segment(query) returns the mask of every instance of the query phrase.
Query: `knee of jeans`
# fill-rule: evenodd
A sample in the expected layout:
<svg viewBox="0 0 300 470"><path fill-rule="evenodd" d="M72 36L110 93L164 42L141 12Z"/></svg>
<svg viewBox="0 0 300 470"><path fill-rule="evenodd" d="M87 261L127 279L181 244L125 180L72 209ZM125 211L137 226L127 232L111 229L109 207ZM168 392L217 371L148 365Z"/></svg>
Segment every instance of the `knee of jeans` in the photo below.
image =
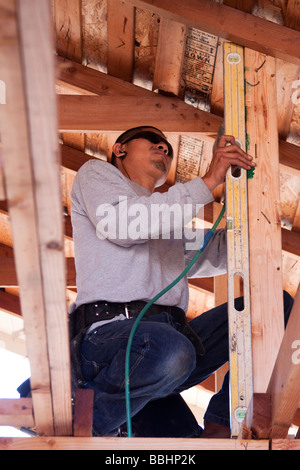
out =
<svg viewBox="0 0 300 470"><path fill-rule="evenodd" d="M171 382L177 383L181 383L188 378L191 373L196 365L196 356L194 348L191 342L186 338L182 335L180 335L176 342L172 343L168 349L164 351L163 355L158 362L159 367L161 372L161 376L164 377Z"/></svg>

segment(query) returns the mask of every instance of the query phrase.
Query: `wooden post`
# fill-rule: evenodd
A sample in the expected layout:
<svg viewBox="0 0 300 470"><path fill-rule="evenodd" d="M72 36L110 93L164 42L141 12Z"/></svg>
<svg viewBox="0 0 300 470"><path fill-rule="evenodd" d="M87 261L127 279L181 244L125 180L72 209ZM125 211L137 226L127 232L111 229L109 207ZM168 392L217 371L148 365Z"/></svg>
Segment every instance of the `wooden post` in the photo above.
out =
<svg viewBox="0 0 300 470"><path fill-rule="evenodd" d="M16 269L20 291L20 299L31 371L32 400L37 433L47 435L72 435L71 393L65 283L65 267L63 237L63 224L60 187L60 161L58 151L54 62L50 1L46 0L24 0L20 2L0 0L0 60L1 74L7 85L7 102L1 109L1 130L3 142L3 163L8 205L13 238Z"/></svg>
<svg viewBox="0 0 300 470"><path fill-rule="evenodd" d="M275 59L252 50L245 49L245 66L247 121L247 135L248 153L253 156L257 165L253 179L249 179L248 189L249 209L250 280L253 354L253 370L254 392L262 393L266 391L279 349L284 329L281 260L282 255L281 237L280 199L278 138L277 121L276 90Z"/></svg>
<svg viewBox="0 0 300 470"><path fill-rule="evenodd" d="M299 404L300 398L300 284L296 294L294 303L283 339L271 378L268 391L270 393L272 406L272 425L270 438L285 438L292 423L293 418Z"/></svg>

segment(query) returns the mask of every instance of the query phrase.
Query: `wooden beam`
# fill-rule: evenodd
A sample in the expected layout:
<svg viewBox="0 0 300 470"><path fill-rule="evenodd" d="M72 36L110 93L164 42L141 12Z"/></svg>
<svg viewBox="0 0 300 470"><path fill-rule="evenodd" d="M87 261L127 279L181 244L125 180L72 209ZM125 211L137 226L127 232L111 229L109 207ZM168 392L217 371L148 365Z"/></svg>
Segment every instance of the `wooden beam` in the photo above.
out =
<svg viewBox="0 0 300 470"><path fill-rule="evenodd" d="M270 450L300 450L300 438L295 438L297 439L274 439L270 441Z"/></svg>
<svg viewBox="0 0 300 470"><path fill-rule="evenodd" d="M131 127L144 124L151 125L160 128L164 131L178 133L216 135L222 121L220 118L190 106L177 98L169 98L153 94L149 97L131 96L94 96L58 95L58 104L59 129L65 132L70 131L83 132L117 131L121 132Z"/></svg>
<svg viewBox="0 0 300 470"><path fill-rule="evenodd" d="M33 427L35 424L33 415L32 398L6 399L2 398L0 401L0 425L3 426L29 427Z"/></svg>
<svg viewBox="0 0 300 470"><path fill-rule="evenodd" d="M268 392L271 396L272 406L272 424L270 438L285 438L292 423L295 412L297 411L300 399L300 304L300 285L299 285L290 316L283 338L270 381L268 388Z"/></svg>
<svg viewBox="0 0 300 470"><path fill-rule="evenodd" d="M72 147L65 145L61 145L60 147L62 163L62 166L73 173L75 175L81 166L89 160L95 158L90 155L87 154L80 150L72 148Z"/></svg>
<svg viewBox="0 0 300 470"><path fill-rule="evenodd" d="M57 82L78 91L82 94L92 93L101 96L114 96L118 95L125 96L139 96L150 100L152 97L154 106L160 98L157 94L132 84L87 67L58 57L57 60ZM300 147L284 140L280 140L279 144L280 156L280 164L299 171L300 169L300 161L299 157L300 151ZM207 113L207 119L217 120L217 125L220 126L222 122L222 115L218 116L211 113Z"/></svg>
<svg viewBox="0 0 300 470"><path fill-rule="evenodd" d="M144 9L146 9L172 20L177 21L236 43L246 47L274 57L283 59L289 62L300 65L300 55L299 48L300 36L299 32L233 8L208 0L186 0L184 3L180 0L127 0L127 2Z"/></svg>
<svg viewBox="0 0 300 470"><path fill-rule="evenodd" d="M16 295L3 291L5 290L0 290L0 310L2 310L9 313L14 315L19 316L21 315L21 311L20 298Z"/></svg>
<svg viewBox="0 0 300 470"><path fill-rule="evenodd" d="M245 53L245 69L247 118L248 152L256 158L255 178L248 180L249 208L250 281L250 298L252 329L253 363L253 379L254 393L264 393L268 385L278 352L284 329L283 315L281 231L281 225L279 208L280 200L279 167L276 95L275 59L246 48Z"/></svg>
<svg viewBox="0 0 300 470"><path fill-rule="evenodd" d="M141 438L87 437L62 437L52 436L50 437L14 438L0 438L0 450L100 450L111 451L148 450L158 451L160 450L177 451L181 450L185 451L210 450L269 450L269 440L247 440L225 439L214 439L148 438Z"/></svg>
<svg viewBox="0 0 300 470"><path fill-rule="evenodd" d="M57 81L58 85L67 86L78 93L85 94L94 94L108 96L112 96L116 94L134 96L139 95L144 96L148 96L152 95L152 92L132 84L120 79L86 66L78 64L72 61L60 57L56 57L57 68L56 71Z"/></svg>
<svg viewBox="0 0 300 470"><path fill-rule="evenodd" d="M48 434L58 433L65 434L71 433L71 403L70 374L68 356L66 300L65 295L65 273L60 186L60 162L58 156L54 77L51 12L48 0L28 0L18 3L16 10L15 1L0 0L0 26L2 46L0 52L1 73L7 84L7 104L1 108L1 125L3 144L3 160L9 212L14 243L15 259L29 360L31 368L32 396L37 429L39 433ZM33 20L36 28L31 28Z"/></svg>

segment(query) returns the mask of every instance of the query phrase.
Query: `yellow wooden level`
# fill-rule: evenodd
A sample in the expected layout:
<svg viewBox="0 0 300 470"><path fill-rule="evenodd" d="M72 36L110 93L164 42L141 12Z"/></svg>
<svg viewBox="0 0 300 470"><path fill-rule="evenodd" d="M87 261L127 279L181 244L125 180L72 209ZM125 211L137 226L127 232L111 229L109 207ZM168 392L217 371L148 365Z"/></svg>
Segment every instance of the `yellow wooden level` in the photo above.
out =
<svg viewBox="0 0 300 470"><path fill-rule="evenodd" d="M237 437L253 393L251 324L250 305L249 270L248 214L247 191L247 171L239 168L236 175L230 167L226 176L226 215L227 237L228 269L227 279L228 287L229 352L230 372L230 398L231 432L232 437ZM226 135L233 135L242 149L246 151L245 107L244 98L244 48L235 44L225 42L224 47L224 129ZM234 286L238 281L242 287L242 294L244 298L243 310L239 310L234 306L235 290Z"/></svg>

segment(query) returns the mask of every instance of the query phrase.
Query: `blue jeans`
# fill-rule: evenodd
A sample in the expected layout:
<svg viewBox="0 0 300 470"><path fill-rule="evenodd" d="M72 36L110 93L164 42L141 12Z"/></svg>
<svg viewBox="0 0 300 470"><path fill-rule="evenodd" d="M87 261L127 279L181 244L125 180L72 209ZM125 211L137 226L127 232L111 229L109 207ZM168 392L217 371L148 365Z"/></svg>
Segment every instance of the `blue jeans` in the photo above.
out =
<svg viewBox="0 0 300 470"><path fill-rule="evenodd" d="M130 359L130 399L132 417L136 414L152 399L164 397L173 393L178 393L200 383L228 361L228 335L227 304L223 304L191 320L190 325L199 336L205 348L205 356L196 356L192 343L180 333L180 328L169 314L163 313L143 319L138 326L132 344ZM114 435L118 427L126 422L125 389L125 358L128 336L135 320L129 319L109 323L97 328L87 335L82 344L82 371L86 382L85 387L94 390L94 434L101 436ZM204 416L205 420L229 426L229 381L227 372L220 391L212 397ZM287 322L293 303L292 297L284 291L285 323ZM236 300L239 309L243 301L241 298Z"/></svg>

